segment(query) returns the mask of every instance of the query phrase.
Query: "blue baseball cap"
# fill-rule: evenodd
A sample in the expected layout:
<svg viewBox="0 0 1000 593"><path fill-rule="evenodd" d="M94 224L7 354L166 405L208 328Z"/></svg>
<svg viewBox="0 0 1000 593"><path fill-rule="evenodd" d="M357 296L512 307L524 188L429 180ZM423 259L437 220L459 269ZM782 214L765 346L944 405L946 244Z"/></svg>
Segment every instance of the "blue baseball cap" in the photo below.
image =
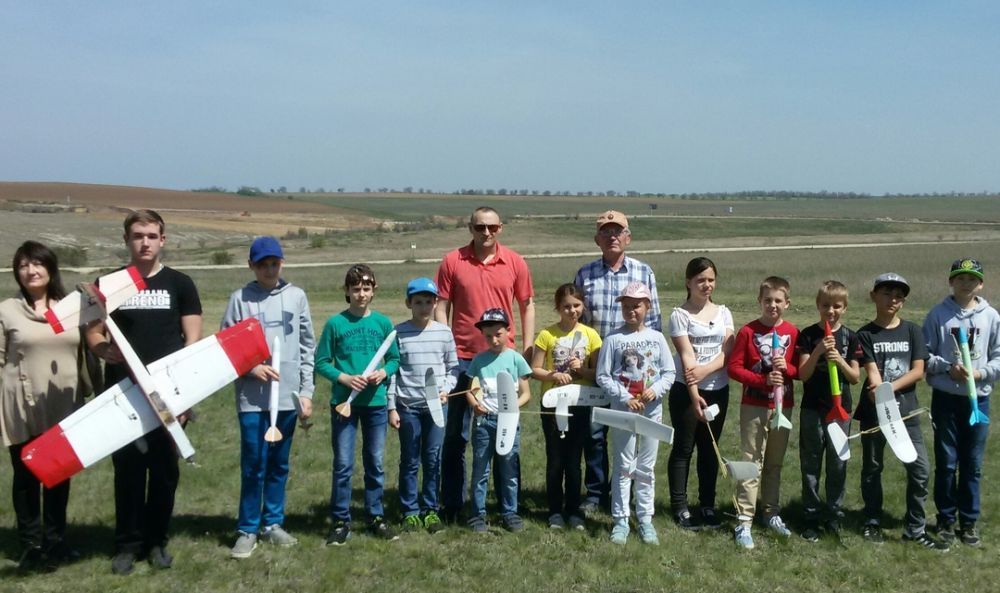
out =
<svg viewBox="0 0 1000 593"><path fill-rule="evenodd" d="M262 236L255 239L250 247L249 256L249 260L253 263L257 263L267 257L276 257L280 259L284 259L283 252L280 244L277 239L271 236Z"/></svg>
<svg viewBox="0 0 1000 593"><path fill-rule="evenodd" d="M435 296L438 296L438 288L434 281L429 278L423 277L419 277L410 281L407 286L406 295L408 297L418 293L429 293Z"/></svg>

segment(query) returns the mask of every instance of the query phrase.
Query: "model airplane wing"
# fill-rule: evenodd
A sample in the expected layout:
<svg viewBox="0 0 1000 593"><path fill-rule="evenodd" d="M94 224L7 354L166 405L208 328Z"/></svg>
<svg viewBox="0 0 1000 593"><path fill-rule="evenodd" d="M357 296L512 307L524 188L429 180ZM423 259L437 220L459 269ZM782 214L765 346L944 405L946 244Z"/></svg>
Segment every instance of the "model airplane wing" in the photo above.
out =
<svg viewBox="0 0 1000 593"><path fill-rule="evenodd" d="M875 404L880 428L887 442L896 456L904 463L910 463L916 460L917 453L901 418L899 407L890 382L884 382L876 388L875 395L876 399Z"/></svg>
<svg viewBox="0 0 1000 593"><path fill-rule="evenodd" d="M389 349L396 339L397 331L392 329L383 341L363 371L362 376L366 377L375 371ZM359 394L361 390L352 390L347 400L335 407L335 411L345 417L349 417L351 413L351 404Z"/></svg>
<svg viewBox="0 0 1000 593"><path fill-rule="evenodd" d="M116 309L133 296L145 288L145 282L134 265L101 277L99 286L84 285L62 299L48 310L44 316L57 335L69 328L74 328L104 318L107 313Z"/></svg>
<svg viewBox="0 0 1000 593"><path fill-rule="evenodd" d="M564 432L568 430L568 419L570 415L568 410L569 406L604 406L610 404L610 399L601 387L594 386L571 384L551 388L543 394L542 405L548 408L555 408L556 421L558 430Z"/></svg>
<svg viewBox="0 0 1000 593"><path fill-rule="evenodd" d="M512 376L507 371L500 371L496 377L498 400L496 445L495 450L498 455L506 455L512 450L517 433L519 414L517 386Z"/></svg>
<svg viewBox="0 0 1000 593"><path fill-rule="evenodd" d="M658 440L668 444L672 444L674 430L673 428L634 412L614 410L596 407L592 411L592 422L602 424Z"/></svg>
<svg viewBox="0 0 1000 593"><path fill-rule="evenodd" d="M129 379L124 379L24 447L21 457L26 466L48 487L53 487L147 433L164 425L140 387ZM148 372L158 386L171 385L161 391L163 402L175 415L185 411L267 359L270 354L259 321L251 318L176 352L149 365Z"/></svg>
<svg viewBox="0 0 1000 593"><path fill-rule="evenodd" d="M435 425L441 428L445 427L445 420L439 392L437 386L433 368L428 367L425 372L424 393L425 399L427 406Z"/></svg>

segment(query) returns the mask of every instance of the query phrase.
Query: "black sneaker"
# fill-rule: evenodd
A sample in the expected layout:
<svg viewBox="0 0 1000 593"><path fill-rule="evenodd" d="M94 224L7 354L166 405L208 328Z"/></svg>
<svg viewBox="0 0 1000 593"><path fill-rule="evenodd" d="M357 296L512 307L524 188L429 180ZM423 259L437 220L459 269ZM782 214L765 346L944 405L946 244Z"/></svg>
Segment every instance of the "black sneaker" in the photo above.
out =
<svg viewBox="0 0 1000 593"><path fill-rule="evenodd" d="M960 530L960 536L963 544L973 547L979 547L981 544L980 534L976 523L974 522L963 525Z"/></svg>
<svg viewBox="0 0 1000 593"><path fill-rule="evenodd" d="M714 507L701 507L701 524L703 528L712 529L716 529L721 527L721 523L716 510Z"/></svg>
<svg viewBox="0 0 1000 593"><path fill-rule="evenodd" d="M875 544L880 544L884 543L884 537L880 525L873 523L869 523L864 526L862 533L864 541Z"/></svg>
<svg viewBox="0 0 1000 593"><path fill-rule="evenodd" d="M809 542L814 543L819 541L820 537L820 533L817 526L815 524L811 524L804 529L800 534L802 539Z"/></svg>
<svg viewBox="0 0 1000 593"><path fill-rule="evenodd" d="M685 509L674 514L674 520L677 526L684 530L693 531L697 530L698 526L693 522L691 514L689 510Z"/></svg>
<svg viewBox="0 0 1000 593"><path fill-rule="evenodd" d="M399 535L387 523L382 516L376 516L371 521L369 525L369 531L376 537L388 541L394 541L399 539Z"/></svg>
<svg viewBox="0 0 1000 593"><path fill-rule="evenodd" d="M468 519L468 525L474 533L487 533L488 530L486 522L484 517L476 515Z"/></svg>
<svg viewBox="0 0 1000 593"><path fill-rule="evenodd" d="M37 571L44 567L44 563L45 557L41 546L32 546L25 550L20 557L17 566L17 570L22 573L28 573Z"/></svg>
<svg viewBox="0 0 1000 593"><path fill-rule="evenodd" d="M334 545L339 546L344 545L351 536L350 524L345 521L336 521L330 531L325 541L326 546Z"/></svg>
<svg viewBox="0 0 1000 593"><path fill-rule="evenodd" d="M831 534L835 535L839 537L842 529L840 523L838 519L831 519L825 523L825 530Z"/></svg>
<svg viewBox="0 0 1000 593"><path fill-rule="evenodd" d="M954 525L954 522L939 522L934 530L940 540L948 544L953 543L956 539L956 533Z"/></svg>
<svg viewBox="0 0 1000 593"><path fill-rule="evenodd" d="M525 526L522 518L515 513L503 516L501 521L504 528L511 533L515 533L523 531Z"/></svg>
<svg viewBox="0 0 1000 593"><path fill-rule="evenodd" d="M446 524L451 525L458 523L460 518L460 510L446 507L442 509L440 516L442 522Z"/></svg>
<svg viewBox="0 0 1000 593"><path fill-rule="evenodd" d="M77 561L82 557L78 550L72 548L63 541L59 541L48 546L45 551L45 555L49 563L60 564L71 563Z"/></svg>
<svg viewBox="0 0 1000 593"><path fill-rule="evenodd" d="M949 544L944 542L940 542L934 539L925 532L924 532L916 536L911 536L905 533L903 534L902 539L905 542L912 542L918 544L926 549L943 552L947 552L950 548Z"/></svg>
<svg viewBox="0 0 1000 593"><path fill-rule="evenodd" d="M129 575L134 571L134 567L137 557L135 553L129 552L120 552L114 556L112 562L112 572L117 575L125 576Z"/></svg>
<svg viewBox="0 0 1000 593"><path fill-rule="evenodd" d="M167 569L171 567L173 559L163 546L154 546L149 550L148 557L148 561L151 566L156 569Z"/></svg>

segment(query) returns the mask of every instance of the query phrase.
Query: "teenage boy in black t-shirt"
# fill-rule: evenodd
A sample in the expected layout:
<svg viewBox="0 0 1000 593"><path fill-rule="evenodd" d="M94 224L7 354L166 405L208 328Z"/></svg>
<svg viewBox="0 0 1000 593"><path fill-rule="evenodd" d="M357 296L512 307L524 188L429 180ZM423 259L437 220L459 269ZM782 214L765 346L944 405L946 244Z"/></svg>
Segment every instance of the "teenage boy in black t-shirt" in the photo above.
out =
<svg viewBox="0 0 1000 593"><path fill-rule="evenodd" d="M160 256L165 240L163 219L153 210L139 210L126 217L124 239L130 254L130 265L136 266L147 287L110 314L144 365L148 364L200 340L202 328L201 303L196 289L189 276L162 265ZM173 441L164 427L160 427L114 453L116 522L115 537L116 554L112 562L113 573L124 575L131 574L136 559L145 555L154 568L170 568L173 559L166 550L168 528L173 511L175 493L179 478L178 455ZM87 344L94 353L106 361L106 384L111 385L130 375L120 352L107 336L102 322L87 328ZM182 423L186 421L186 414L177 417Z"/></svg>
<svg viewBox="0 0 1000 593"><path fill-rule="evenodd" d="M855 414L862 430L879 426L874 401L876 388L884 381L891 382L901 415L905 416L917 409L916 383L922 379L928 355L920 326L901 319L898 315L910 290L909 284L899 274L887 273L876 277L870 296L876 308L876 319L857 331L862 351L862 363L867 375L865 387ZM928 549L947 551L949 546L933 539L925 532L926 522L924 506L928 491L929 464L918 415L903 421L917 454L916 460L904 465L907 478L903 541L914 542ZM886 440L881 431L861 436L863 452L861 487L866 522L863 532L864 540L880 544L883 540L880 524L883 504L881 477Z"/></svg>

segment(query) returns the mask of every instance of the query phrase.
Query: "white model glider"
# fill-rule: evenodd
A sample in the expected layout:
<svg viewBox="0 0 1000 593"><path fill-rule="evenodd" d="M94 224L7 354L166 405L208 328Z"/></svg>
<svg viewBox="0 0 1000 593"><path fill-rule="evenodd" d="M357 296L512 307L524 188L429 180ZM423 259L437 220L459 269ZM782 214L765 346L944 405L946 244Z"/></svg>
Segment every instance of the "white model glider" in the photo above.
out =
<svg viewBox="0 0 1000 593"><path fill-rule="evenodd" d="M604 406L610 404L610 399L601 387L594 386L570 384L551 388L543 394L542 405L547 408L555 408L555 413L558 430L564 432L568 431L568 419L571 415L568 410L570 406Z"/></svg>
<svg viewBox="0 0 1000 593"><path fill-rule="evenodd" d="M424 386L424 395L427 406L435 425L441 428L445 427L445 420L439 392L437 386L433 368L426 368Z"/></svg>
<svg viewBox="0 0 1000 593"><path fill-rule="evenodd" d="M593 422L620 429L657 440L672 445L674 431L672 427L653 420L635 412L614 410L596 407L592 411L591 418Z"/></svg>
<svg viewBox="0 0 1000 593"><path fill-rule="evenodd" d="M760 474L760 469L756 463L751 461L729 461L723 458L714 435L711 430L711 427L706 426L714 447L723 477L729 478L735 481L741 481L758 478ZM708 422L713 421L719 413L720 409L716 403L703 409L703 414Z"/></svg>
<svg viewBox="0 0 1000 593"><path fill-rule="evenodd" d="M498 455L506 455L512 450L517 432L520 412L518 404L518 398L517 385L511 375L506 371L500 371L496 377L498 404L496 441L495 450Z"/></svg>
<svg viewBox="0 0 1000 593"><path fill-rule="evenodd" d="M269 401L269 412L270 426L264 436L264 440L271 443L281 441L283 436L277 426L277 421L280 391L280 379L271 380L270 386ZM280 336L275 336L271 352L271 366L280 372L281 350Z"/></svg>
<svg viewBox="0 0 1000 593"><path fill-rule="evenodd" d="M396 330L392 330L386 337L364 370L362 376L366 377L375 371L396 338ZM335 411L345 417L351 416L351 404L361 391L359 390L352 390L347 400L344 402L335 406Z"/></svg>
<svg viewBox="0 0 1000 593"><path fill-rule="evenodd" d="M850 459L849 441L857 438L863 435L872 434L883 431L882 425L860 431L857 433L847 436L839 425L832 423L828 425L827 430L832 445L837 452L838 456L841 460L846 460ZM903 421L930 411L926 408L920 408L901 418Z"/></svg>

